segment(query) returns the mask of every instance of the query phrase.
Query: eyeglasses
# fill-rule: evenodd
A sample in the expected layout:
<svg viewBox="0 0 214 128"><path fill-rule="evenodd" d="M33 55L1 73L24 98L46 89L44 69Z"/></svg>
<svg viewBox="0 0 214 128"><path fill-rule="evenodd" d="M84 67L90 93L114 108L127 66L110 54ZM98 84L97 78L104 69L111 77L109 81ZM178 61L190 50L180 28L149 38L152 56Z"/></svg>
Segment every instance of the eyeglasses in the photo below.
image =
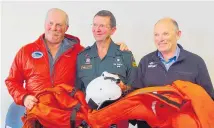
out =
<svg viewBox="0 0 214 128"><path fill-rule="evenodd" d="M93 29L94 28L98 28L97 27L101 29L108 28L110 28L110 25L98 24L92 24Z"/></svg>

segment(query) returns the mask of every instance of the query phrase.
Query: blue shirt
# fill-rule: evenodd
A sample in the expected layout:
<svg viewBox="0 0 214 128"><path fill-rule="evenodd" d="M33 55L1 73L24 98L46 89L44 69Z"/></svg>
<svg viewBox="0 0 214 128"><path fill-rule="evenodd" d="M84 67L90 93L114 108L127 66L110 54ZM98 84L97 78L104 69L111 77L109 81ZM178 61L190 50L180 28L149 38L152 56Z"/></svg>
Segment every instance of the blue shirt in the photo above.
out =
<svg viewBox="0 0 214 128"><path fill-rule="evenodd" d="M164 65L167 71L168 71L168 70L173 63L176 62L176 61L179 56L180 52L180 49L177 45L176 51L173 57L171 58L167 61L165 61L161 53L159 51L158 53L158 57L159 57L161 61Z"/></svg>

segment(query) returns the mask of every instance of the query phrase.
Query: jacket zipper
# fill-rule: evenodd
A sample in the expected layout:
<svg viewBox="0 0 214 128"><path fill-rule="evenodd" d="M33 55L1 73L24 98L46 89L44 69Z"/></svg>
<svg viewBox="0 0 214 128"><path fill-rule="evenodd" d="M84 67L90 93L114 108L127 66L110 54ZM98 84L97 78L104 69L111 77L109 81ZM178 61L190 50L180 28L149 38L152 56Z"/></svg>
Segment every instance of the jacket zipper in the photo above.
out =
<svg viewBox="0 0 214 128"><path fill-rule="evenodd" d="M54 87L54 81L55 83L54 79L55 75L54 76L55 70L55 66L61 57L70 52L73 50L74 46L71 46L70 48L58 57L55 61L52 72L51 77L51 85L52 83L51 87Z"/></svg>

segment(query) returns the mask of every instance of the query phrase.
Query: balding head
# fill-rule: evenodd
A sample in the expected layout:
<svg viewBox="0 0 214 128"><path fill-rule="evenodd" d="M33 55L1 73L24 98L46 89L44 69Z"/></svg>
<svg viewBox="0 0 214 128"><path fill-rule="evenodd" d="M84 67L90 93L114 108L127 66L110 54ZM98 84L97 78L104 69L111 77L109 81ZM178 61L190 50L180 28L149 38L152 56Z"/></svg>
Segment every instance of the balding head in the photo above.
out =
<svg viewBox="0 0 214 128"><path fill-rule="evenodd" d="M57 44L61 43L64 38L65 33L68 29L68 17L66 13L62 10L57 8L53 8L49 10L46 17L45 24L45 37L46 41L50 44Z"/></svg>
<svg viewBox="0 0 214 128"><path fill-rule="evenodd" d="M168 17L164 18L163 18L158 21L155 25L156 27L157 24L164 23L171 25L173 25L174 29L177 31L179 31L179 27L177 22L173 19Z"/></svg>
<svg viewBox="0 0 214 128"><path fill-rule="evenodd" d="M177 44L177 40L179 40L181 33L179 29L178 25L176 21L170 18L165 18L161 19L155 24L154 29L154 41L159 51L163 54L174 55L174 54L176 50Z"/></svg>
<svg viewBox="0 0 214 128"><path fill-rule="evenodd" d="M49 16L54 14L55 15L61 15L59 16L63 17L64 21L65 19L65 23L68 27L69 25L69 18L67 14L67 13L62 10L58 8L54 8L50 9L47 13L46 18L46 22Z"/></svg>

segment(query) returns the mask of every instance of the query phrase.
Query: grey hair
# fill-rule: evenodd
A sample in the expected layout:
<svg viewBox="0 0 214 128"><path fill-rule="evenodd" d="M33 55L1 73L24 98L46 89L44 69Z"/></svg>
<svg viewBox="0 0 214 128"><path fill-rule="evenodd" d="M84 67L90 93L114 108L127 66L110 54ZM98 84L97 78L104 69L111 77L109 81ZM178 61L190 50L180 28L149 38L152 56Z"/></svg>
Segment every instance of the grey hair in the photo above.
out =
<svg viewBox="0 0 214 128"><path fill-rule="evenodd" d="M110 24L111 28L116 27L116 20L114 16L110 11L106 10L102 10L98 12L94 17L99 16L105 16L110 17Z"/></svg>
<svg viewBox="0 0 214 128"><path fill-rule="evenodd" d="M173 19L171 20L176 30L179 30L179 27L177 21L176 21Z"/></svg>
<svg viewBox="0 0 214 128"><path fill-rule="evenodd" d="M176 20L175 20L171 18L162 18L164 19L160 19L155 25L161 21L166 19L171 21L174 26L176 31L179 31L179 26Z"/></svg>
<svg viewBox="0 0 214 128"><path fill-rule="evenodd" d="M68 27L69 25L69 18L66 12L58 8L53 8L49 10L47 11L49 12L47 12L45 20L47 20L49 13L54 10L60 11L64 13L65 15L66 20L65 18L65 23Z"/></svg>

